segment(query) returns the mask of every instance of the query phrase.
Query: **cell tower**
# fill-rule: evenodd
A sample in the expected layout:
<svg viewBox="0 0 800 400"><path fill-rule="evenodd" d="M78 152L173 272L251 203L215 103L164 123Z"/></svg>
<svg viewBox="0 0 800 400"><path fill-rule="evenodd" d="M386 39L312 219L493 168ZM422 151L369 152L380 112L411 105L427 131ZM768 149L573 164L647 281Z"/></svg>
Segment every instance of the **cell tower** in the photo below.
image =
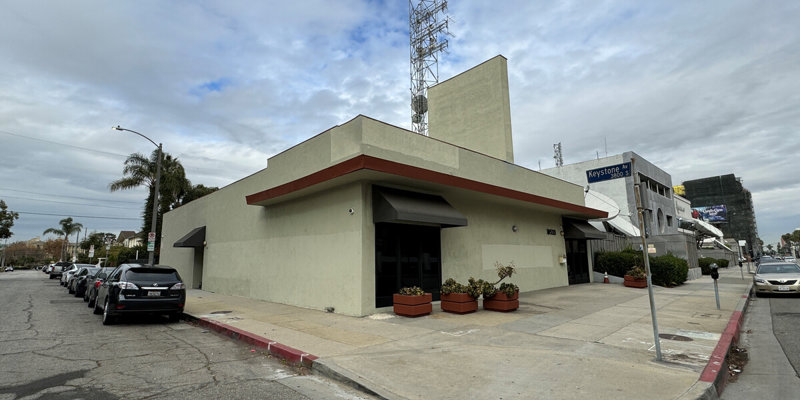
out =
<svg viewBox="0 0 800 400"><path fill-rule="evenodd" d="M556 167L562 167L563 165L563 159L561 142L558 143L553 145L554 151L554 156Z"/></svg>
<svg viewBox="0 0 800 400"><path fill-rule="evenodd" d="M447 37L449 33L448 26L449 19L446 14L447 4L446 0L409 0L410 46L411 103L412 115L412 130L423 135L428 135L428 127L427 114L428 108L427 89L438 82L438 53L445 51L448 45Z"/></svg>

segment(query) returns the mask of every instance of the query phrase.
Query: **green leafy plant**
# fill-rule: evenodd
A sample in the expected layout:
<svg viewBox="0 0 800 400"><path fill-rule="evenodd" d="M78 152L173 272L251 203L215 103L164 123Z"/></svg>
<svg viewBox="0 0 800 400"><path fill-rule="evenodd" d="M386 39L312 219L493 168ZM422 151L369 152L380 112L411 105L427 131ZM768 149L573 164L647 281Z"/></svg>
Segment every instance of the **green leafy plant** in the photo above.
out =
<svg viewBox="0 0 800 400"><path fill-rule="evenodd" d="M498 291L505 293L509 296L513 296L519 289L517 285L505 283L501 285L499 289L495 286L506 278L511 277L516 272L514 263L512 262L507 265L496 262L495 265L497 274L499 279L493 283L485 281L481 279L475 280L474 278L470 278L470 286L474 287L474 291L482 295L484 299L493 297Z"/></svg>
<svg viewBox="0 0 800 400"><path fill-rule="evenodd" d="M445 282L441 287L440 292L443 295L451 294L456 293L468 293L468 286L459 283L452 278L448 278Z"/></svg>
<svg viewBox="0 0 800 400"><path fill-rule="evenodd" d="M519 287L516 285L512 283L502 283L497 291L503 293L509 297L513 297L515 293L519 291Z"/></svg>
<svg viewBox="0 0 800 400"><path fill-rule="evenodd" d="M404 287L399 290L399 294L404 295L413 296L417 296L424 295L424 290L416 286L411 286L413 287Z"/></svg>
<svg viewBox="0 0 800 400"><path fill-rule="evenodd" d="M640 266L634 266L633 268L629 270L626 274L634 278L635 279L642 279L646 278L646 273L645 269Z"/></svg>

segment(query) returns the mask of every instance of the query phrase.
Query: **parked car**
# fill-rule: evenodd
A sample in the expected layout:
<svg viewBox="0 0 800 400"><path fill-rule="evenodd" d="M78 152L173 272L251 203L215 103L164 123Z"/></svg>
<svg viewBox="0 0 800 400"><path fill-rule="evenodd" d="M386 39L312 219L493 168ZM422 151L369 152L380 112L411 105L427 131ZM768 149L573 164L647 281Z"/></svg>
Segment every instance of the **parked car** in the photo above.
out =
<svg viewBox="0 0 800 400"><path fill-rule="evenodd" d="M4 272L13 272L13 270L14 270L12 266L7 266L6 268L5 266Z"/></svg>
<svg viewBox="0 0 800 400"><path fill-rule="evenodd" d="M84 294L84 301L87 301L90 308L94 307L98 289L100 285L115 268L116 267L102 267L96 272L88 276L86 282L86 290Z"/></svg>
<svg viewBox="0 0 800 400"><path fill-rule="evenodd" d="M753 278L754 282L754 286L756 297L762 294L783 293L800 293L800 266L795 263L787 262L770 262L759 265Z"/></svg>
<svg viewBox="0 0 800 400"><path fill-rule="evenodd" d="M68 283L68 287L69 293L75 294L75 297L80 297L84 294L86 287L86 279L90 273L96 272L100 268L90 264L77 264L81 267L73 274Z"/></svg>
<svg viewBox="0 0 800 400"><path fill-rule="evenodd" d="M66 287L68 281L71 277L78 269L79 268L77 264L72 264L68 267L63 269L62 274L60 281L61 285Z"/></svg>
<svg viewBox="0 0 800 400"><path fill-rule="evenodd" d="M62 274L63 273L65 268L67 269L73 264L69 262L65 262L61 261L63 262L58 262L54 264L53 265L49 272L49 277L50 279L61 278Z"/></svg>
<svg viewBox="0 0 800 400"><path fill-rule="evenodd" d="M784 261L789 262L796 263L797 261L795 257L791 256L786 256L785 258L784 256Z"/></svg>
<svg viewBox="0 0 800 400"><path fill-rule="evenodd" d="M164 314L168 315L171 321L176 321L183 311L186 297L185 286L177 271L171 267L160 265L122 264L113 271L99 287L94 307L94 314L103 314L102 323L106 325L113 323L118 316L137 313Z"/></svg>

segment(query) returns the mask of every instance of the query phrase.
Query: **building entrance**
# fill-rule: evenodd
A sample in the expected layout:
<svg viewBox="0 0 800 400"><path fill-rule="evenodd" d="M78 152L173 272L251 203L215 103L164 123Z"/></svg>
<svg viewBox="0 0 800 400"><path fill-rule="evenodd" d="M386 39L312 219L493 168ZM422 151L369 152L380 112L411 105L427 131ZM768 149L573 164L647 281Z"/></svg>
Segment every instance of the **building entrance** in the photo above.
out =
<svg viewBox="0 0 800 400"><path fill-rule="evenodd" d="M587 240L583 239L565 239L568 275L568 281L570 285L590 282L589 271L587 248Z"/></svg>
<svg viewBox="0 0 800 400"><path fill-rule="evenodd" d="M441 251L440 228L436 227L393 223L375 223L375 248L376 307L384 307L393 306L392 294L397 293L400 288L408 286L419 286L426 292L432 293L434 301L439 300L439 292L441 284Z"/></svg>

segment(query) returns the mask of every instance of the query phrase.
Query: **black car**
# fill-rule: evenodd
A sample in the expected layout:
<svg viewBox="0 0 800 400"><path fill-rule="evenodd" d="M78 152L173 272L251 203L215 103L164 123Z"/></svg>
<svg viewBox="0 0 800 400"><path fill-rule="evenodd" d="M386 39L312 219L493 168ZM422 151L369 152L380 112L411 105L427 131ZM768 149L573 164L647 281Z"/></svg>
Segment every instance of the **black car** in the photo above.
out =
<svg viewBox="0 0 800 400"><path fill-rule="evenodd" d="M75 297L79 297L83 296L86 290L87 278L95 273L100 270L100 267L92 266L82 266L70 279L68 286L70 293L73 293Z"/></svg>
<svg viewBox="0 0 800 400"><path fill-rule="evenodd" d="M88 302L88 307L92 308L95 304L98 289L100 285L115 268L116 267L102 267L95 273L87 276L86 285L86 291L84 292L83 299Z"/></svg>
<svg viewBox="0 0 800 400"><path fill-rule="evenodd" d="M49 273L49 279L61 278L63 272L68 269L72 266L72 262L56 262L53 266Z"/></svg>
<svg viewBox="0 0 800 400"><path fill-rule="evenodd" d="M102 323L106 325L113 323L116 317L121 315L138 313L167 314L172 322L178 320L184 308L186 295L185 286L177 271L173 268L161 265L122 264L113 271L99 287L94 309L95 314L103 314Z"/></svg>

